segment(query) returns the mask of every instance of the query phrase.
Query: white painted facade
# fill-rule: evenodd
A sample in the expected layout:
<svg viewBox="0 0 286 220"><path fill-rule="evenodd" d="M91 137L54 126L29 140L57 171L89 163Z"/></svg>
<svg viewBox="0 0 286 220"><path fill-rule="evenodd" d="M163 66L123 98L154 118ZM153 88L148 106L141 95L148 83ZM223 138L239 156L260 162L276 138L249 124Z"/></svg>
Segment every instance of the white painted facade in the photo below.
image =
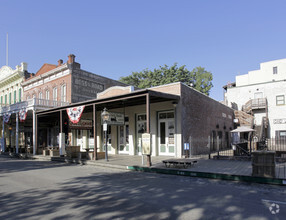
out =
<svg viewBox="0 0 286 220"><path fill-rule="evenodd" d="M17 64L16 69L12 69L12 68L8 66L4 66L0 68L0 99L1 105L9 105L14 104L23 100L23 92L21 84L24 80L24 72L27 71L27 63L22 62L20 66L18 65Z"/></svg>
<svg viewBox="0 0 286 220"><path fill-rule="evenodd" d="M261 63L259 70L249 71L248 74L236 76L236 83L226 87L226 91L224 95L224 103L230 107L238 110L242 110L242 106L246 104L246 102L252 99L263 98L267 98L268 108L267 107L269 123L268 137L275 137L276 131L286 131L286 71L286 59L282 59ZM255 121L255 125L261 125L262 117L267 115L266 111L254 111Z"/></svg>

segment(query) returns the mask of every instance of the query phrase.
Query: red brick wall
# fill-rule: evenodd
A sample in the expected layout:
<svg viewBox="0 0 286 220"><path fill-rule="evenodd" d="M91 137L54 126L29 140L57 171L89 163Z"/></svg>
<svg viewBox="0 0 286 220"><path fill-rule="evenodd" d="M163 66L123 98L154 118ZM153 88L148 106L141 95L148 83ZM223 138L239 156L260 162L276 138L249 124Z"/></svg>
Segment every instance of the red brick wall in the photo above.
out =
<svg viewBox="0 0 286 220"><path fill-rule="evenodd" d="M64 83L66 86L66 102L70 102L71 104L71 75L67 75L57 79L53 80L41 85L40 85L28 90L23 93L24 100L27 100L29 96L31 98L32 98L34 94L36 98L39 98L39 94L41 91L43 95L42 96L43 99L46 99L46 90L49 90L49 99L52 100L53 100L53 88L57 87L57 101L61 101L61 87Z"/></svg>

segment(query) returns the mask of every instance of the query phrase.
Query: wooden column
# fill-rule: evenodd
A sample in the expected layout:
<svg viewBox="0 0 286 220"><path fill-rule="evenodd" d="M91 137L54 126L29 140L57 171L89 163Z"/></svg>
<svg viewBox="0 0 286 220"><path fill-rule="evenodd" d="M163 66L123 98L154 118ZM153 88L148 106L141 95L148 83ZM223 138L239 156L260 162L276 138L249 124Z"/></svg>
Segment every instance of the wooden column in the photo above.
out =
<svg viewBox="0 0 286 220"><path fill-rule="evenodd" d="M33 155L36 155L37 145L37 120L36 111L34 108L33 113Z"/></svg>
<svg viewBox="0 0 286 220"><path fill-rule="evenodd" d="M19 114L17 111L15 115L16 115L16 152L18 155L19 151Z"/></svg>
<svg viewBox="0 0 286 220"><path fill-rule="evenodd" d="M150 96L148 92L146 95L146 127L147 125L146 132L149 133L150 133ZM147 155L147 165L148 167L152 166L151 157L152 151L152 147L151 150L150 155ZM151 136L150 134L150 138L152 138Z"/></svg>
<svg viewBox="0 0 286 220"><path fill-rule="evenodd" d="M94 144L94 160L97 160L97 123L96 112L96 108L94 103L93 106L93 128Z"/></svg>

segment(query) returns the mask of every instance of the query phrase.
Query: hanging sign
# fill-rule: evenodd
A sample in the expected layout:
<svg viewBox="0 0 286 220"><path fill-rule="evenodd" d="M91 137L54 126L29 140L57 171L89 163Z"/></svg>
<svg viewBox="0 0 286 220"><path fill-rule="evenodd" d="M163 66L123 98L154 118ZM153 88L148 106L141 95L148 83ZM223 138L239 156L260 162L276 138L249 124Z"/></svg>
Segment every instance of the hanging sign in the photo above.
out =
<svg viewBox="0 0 286 220"><path fill-rule="evenodd" d="M20 110L19 113L19 118L20 122L24 122L26 120L27 114L27 110L24 108Z"/></svg>
<svg viewBox="0 0 286 220"><path fill-rule="evenodd" d="M92 120L85 120L83 119L81 120L77 123L75 124L70 121L69 124L69 128L71 129L86 130L91 130L93 125L92 122Z"/></svg>
<svg viewBox="0 0 286 220"><path fill-rule="evenodd" d="M83 111L85 107L86 106L79 106L77 107L67 108L66 110L69 118L72 123L77 123L79 122L82 115Z"/></svg>
<svg viewBox="0 0 286 220"><path fill-rule="evenodd" d="M10 119L11 113L4 113L3 115L3 119L5 123L8 123Z"/></svg>
<svg viewBox="0 0 286 220"><path fill-rule="evenodd" d="M106 121L108 125L124 125L124 115L123 113L109 112L109 119L110 120ZM101 121L102 125L104 124L103 121L103 120Z"/></svg>

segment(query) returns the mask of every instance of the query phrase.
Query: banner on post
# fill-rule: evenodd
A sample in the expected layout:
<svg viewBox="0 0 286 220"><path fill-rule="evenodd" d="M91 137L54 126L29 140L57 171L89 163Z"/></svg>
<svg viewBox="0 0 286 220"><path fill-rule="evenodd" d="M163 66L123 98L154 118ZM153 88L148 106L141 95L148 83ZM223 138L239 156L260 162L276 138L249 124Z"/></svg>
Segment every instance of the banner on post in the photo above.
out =
<svg viewBox="0 0 286 220"><path fill-rule="evenodd" d="M3 115L3 119L5 123L8 123L10 119L11 113L4 113Z"/></svg>
<svg viewBox="0 0 286 220"><path fill-rule="evenodd" d="M19 113L19 118L20 122L24 122L26 120L27 114L27 110L24 108L20 110Z"/></svg>
<svg viewBox="0 0 286 220"><path fill-rule="evenodd" d="M67 113L69 118L72 123L77 123L79 122L82 115L83 111L85 107L84 105L82 106L81 106L69 108L66 109Z"/></svg>

